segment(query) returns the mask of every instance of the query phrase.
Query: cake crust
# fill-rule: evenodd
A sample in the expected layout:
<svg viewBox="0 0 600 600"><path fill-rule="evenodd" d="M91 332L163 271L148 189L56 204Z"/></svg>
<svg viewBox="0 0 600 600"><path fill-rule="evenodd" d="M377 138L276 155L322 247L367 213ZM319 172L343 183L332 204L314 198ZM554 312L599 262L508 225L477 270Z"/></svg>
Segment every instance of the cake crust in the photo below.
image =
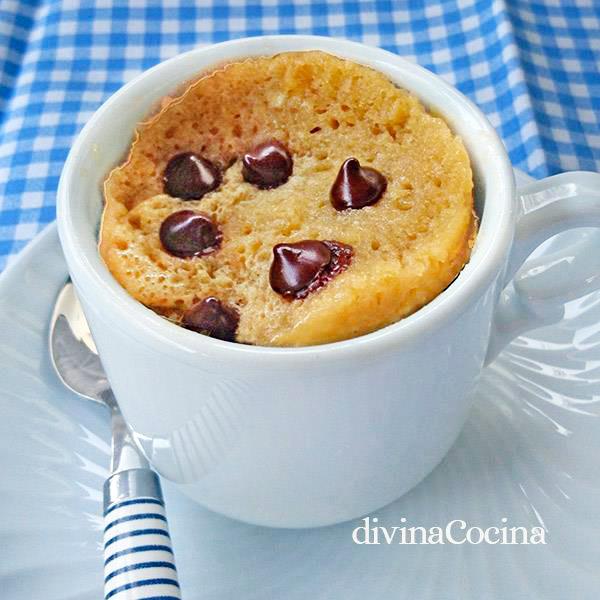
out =
<svg viewBox="0 0 600 600"><path fill-rule="evenodd" d="M409 315L433 299L453 281L469 258L476 232L471 165L463 144L442 119L429 113L418 99L370 68L317 51L248 59L224 66L194 82L181 96L164 103L162 111L138 128L127 160L109 174L104 186L105 205L99 239L99 252L112 274L132 296L156 312L180 324L186 309L208 297L216 297L239 313L236 341L265 346L294 346L318 344L351 338L376 330ZM274 245L308 240L335 240L354 248L351 266L324 286L302 299L290 301L273 291L268 280ZM218 251L202 256L181 259L165 251L158 234L163 220L180 210L194 210L210 216L223 234ZM376 204L356 210L335 210L329 192L342 164L351 156L386 176L387 188ZM198 200L185 200L165 194L163 175L169 159L182 152L194 152L222 169L221 184ZM242 157L247 150L272 138L287 146L293 158L293 171L285 183L273 189L262 189L243 179Z"/></svg>

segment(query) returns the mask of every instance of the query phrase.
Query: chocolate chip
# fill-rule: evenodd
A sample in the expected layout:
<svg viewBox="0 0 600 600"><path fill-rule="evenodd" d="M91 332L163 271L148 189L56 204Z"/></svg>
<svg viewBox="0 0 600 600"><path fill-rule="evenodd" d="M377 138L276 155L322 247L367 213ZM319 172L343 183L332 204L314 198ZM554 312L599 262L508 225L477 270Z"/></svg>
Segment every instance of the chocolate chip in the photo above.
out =
<svg viewBox="0 0 600 600"><path fill-rule="evenodd" d="M308 286L318 274L331 261L331 253L328 247L323 242L314 240L307 240L294 243L276 245L273 249L274 258L270 270L270 283L273 290L282 295L292 294Z"/></svg>
<svg viewBox="0 0 600 600"><path fill-rule="evenodd" d="M286 182L292 173L293 163L292 157L286 147L281 143L275 140L271 140L260 144L244 155L243 160L242 174L244 179L262 189L268 189L277 187Z"/></svg>
<svg viewBox="0 0 600 600"><path fill-rule="evenodd" d="M305 240L300 242L276 245L273 249L274 258L270 270L270 283L273 290L287 299L301 299L325 285L350 265L353 255L353 250L351 246L334 241Z"/></svg>
<svg viewBox="0 0 600 600"><path fill-rule="evenodd" d="M371 167L362 167L356 158L349 158L343 164L331 189L330 196L332 204L336 210L340 211L348 209L358 209L375 204L381 197L387 188L387 180L381 173Z"/></svg>
<svg viewBox="0 0 600 600"><path fill-rule="evenodd" d="M210 296L190 307L183 315L181 324L186 328L215 338L227 341L235 341L236 330L239 322L239 316L236 310L220 301L218 298Z"/></svg>
<svg viewBox="0 0 600 600"><path fill-rule="evenodd" d="M165 169L163 179L165 192L171 196L186 200L199 199L209 192L215 189L220 185L222 178L219 168L208 160L191 152L176 155L170 159Z"/></svg>
<svg viewBox="0 0 600 600"><path fill-rule="evenodd" d="M222 238L221 232L208 215L190 210L183 210L170 214L160 226L159 234L160 240L165 250L176 257L185 258L204 255L214 252L219 248Z"/></svg>

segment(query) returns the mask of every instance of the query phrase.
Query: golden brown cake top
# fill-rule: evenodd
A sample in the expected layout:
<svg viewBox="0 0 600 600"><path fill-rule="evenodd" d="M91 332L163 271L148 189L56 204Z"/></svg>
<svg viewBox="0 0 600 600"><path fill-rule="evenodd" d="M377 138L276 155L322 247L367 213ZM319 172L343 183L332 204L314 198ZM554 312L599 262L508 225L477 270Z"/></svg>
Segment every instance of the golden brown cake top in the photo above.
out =
<svg viewBox="0 0 600 600"><path fill-rule="evenodd" d="M472 173L465 148L443 120L430 114L416 98L370 68L317 51L249 59L226 66L200 78L181 97L169 100L159 114L139 127L127 161L111 173L105 184L105 205L99 250L110 271L132 296L155 311L179 322L191 306L213 296L240 319L235 324L237 341L262 345L307 345L349 338L383 327L417 310L450 284L469 257L475 229L472 208ZM275 246L314 240L350 247L352 256L334 276L303 297L291 299L274 290L271 274ZM264 187L243 170L242 158L263 143L278 143L290 154L290 172L276 186ZM167 250L159 231L166 219L192 218L211 248L200 256L180 257ZM343 194L331 192L344 164L347 177L366 175L377 198L371 205L346 207ZM192 152L207 186L200 199L184 199L187 180L178 178L180 163L188 161ZM322 263L332 257L320 245L311 256ZM172 216L184 210L193 212L191 217ZM383 186L370 171L383 177Z"/></svg>

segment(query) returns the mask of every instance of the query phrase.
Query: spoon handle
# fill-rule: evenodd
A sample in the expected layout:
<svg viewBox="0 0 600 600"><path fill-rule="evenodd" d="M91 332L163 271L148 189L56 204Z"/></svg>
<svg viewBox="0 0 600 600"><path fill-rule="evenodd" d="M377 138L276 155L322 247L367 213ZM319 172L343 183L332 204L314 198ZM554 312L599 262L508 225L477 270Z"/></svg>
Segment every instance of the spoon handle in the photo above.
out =
<svg viewBox="0 0 600 600"><path fill-rule="evenodd" d="M104 486L104 548L105 600L127 600L143 597L171 600L181 599L180 591L159 477L149 468L136 468L118 472L109 477Z"/></svg>

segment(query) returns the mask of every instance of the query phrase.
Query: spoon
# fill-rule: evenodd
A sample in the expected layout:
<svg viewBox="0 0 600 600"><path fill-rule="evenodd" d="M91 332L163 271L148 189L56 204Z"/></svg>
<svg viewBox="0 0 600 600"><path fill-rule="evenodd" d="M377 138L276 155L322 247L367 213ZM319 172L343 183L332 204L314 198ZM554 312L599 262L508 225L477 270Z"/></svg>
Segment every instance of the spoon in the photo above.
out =
<svg viewBox="0 0 600 600"><path fill-rule="evenodd" d="M181 597L159 478L139 449L121 413L103 368L73 285L69 280L58 295L50 324L49 341L51 362L58 376L66 387L83 398L103 405L110 409L112 425L112 450L110 474L104 485L104 584L105 600L131 600L135 598L157 598L175 600Z"/></svg>

